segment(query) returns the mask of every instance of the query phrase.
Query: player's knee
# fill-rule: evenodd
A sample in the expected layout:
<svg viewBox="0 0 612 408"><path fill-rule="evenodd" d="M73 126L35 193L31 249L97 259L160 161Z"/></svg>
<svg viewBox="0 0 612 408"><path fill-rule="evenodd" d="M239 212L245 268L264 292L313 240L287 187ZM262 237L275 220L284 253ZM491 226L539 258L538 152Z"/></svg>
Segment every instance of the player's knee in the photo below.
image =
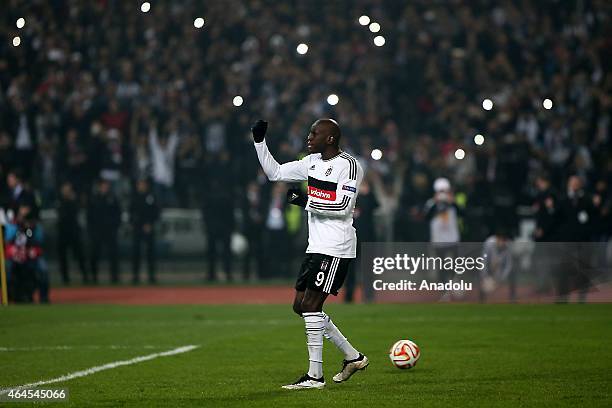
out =
<svg viewBox="0 0 612 408"><path fill-rule="evenodd" d="M301 305L301 312L317 312L321 311L321 306L318 301L317 299L306 299L306 298L302 300Z"/></svg>

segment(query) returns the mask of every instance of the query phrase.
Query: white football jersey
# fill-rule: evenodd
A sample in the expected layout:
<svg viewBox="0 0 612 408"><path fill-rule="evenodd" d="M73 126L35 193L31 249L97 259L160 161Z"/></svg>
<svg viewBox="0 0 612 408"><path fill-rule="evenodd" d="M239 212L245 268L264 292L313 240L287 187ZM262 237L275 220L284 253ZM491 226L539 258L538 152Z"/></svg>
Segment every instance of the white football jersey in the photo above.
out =
<svg viewBox="0 0 612 408"><path fill-rule="evenodd" d="M308 213L309 243L306 253L318 253L341 258L356 258L356 233L353 225L353 212L363 174L363 169L355 158L345 152L341 152L332 158L325 160L321 159L321 154L311 154L300 160L279 164L270 153L265 141L255 144L258 157L264 171L271 181L308 182L308 201L305 209Z"/></svg>

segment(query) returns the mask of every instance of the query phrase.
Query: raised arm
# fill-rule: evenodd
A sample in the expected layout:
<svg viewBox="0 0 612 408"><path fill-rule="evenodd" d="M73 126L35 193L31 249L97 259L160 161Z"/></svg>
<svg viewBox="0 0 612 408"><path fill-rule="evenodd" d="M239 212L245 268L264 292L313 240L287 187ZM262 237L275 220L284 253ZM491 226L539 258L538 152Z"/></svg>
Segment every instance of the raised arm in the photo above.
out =
<svg viewBox="0 0 612 408"><path fill-rule="evenodd" d="M288 181L293 182L300 181L304 181L308 179L308 167L309 155L302 160L279 164L270 152L264 138L268 123L260 120L254 125L252 129L255 147L259 161L265 173L270 181Z"/></svg>

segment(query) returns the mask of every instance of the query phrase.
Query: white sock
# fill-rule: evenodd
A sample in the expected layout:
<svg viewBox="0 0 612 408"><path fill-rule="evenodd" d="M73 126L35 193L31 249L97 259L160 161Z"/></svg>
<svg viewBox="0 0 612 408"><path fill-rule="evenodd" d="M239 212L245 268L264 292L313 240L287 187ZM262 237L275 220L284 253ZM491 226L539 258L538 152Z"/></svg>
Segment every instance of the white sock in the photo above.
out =
<svg viewBox="0 0 612 408"><path fill-rule="evenodd" d="M308 349L309 355L309 367L308 376L318 379L323 377L323 368L322 364L323 360L323 333L325 324L324 317L324 313L320 312L304 312L302 315L305 323Z"/></svg>
<svg viewBox="0 0 612 408"><path fill-rule="evenodd" d="M338 347L338 349L344 353L346 360L352 360L358 358L360 353L354 348L335 325L329 316L324 313L323 312L325 324L323 333L325 337Z"/></svg>

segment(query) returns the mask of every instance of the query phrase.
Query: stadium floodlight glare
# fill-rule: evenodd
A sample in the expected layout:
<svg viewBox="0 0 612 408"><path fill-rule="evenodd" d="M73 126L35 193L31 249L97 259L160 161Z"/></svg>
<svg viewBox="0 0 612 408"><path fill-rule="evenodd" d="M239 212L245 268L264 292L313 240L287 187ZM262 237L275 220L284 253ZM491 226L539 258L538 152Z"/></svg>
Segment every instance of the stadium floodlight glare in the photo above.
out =
<svg viewBox="0 0 612 408"><path fill-rule="evenodd" d="M19 29L23 28L25 25L25 19L22 17L20 17L16 22L16 27Z"/></svg>
<svg viewBox="0 0 612 408"><path fill-rule="evenodd" d="M379 23L373 22L369 25L369 29L372 33L376 33L379 32L381 28Z"/></svg>
<svg viewBox="0 0 612 408"><path fill-rule="evenodd" d="M384 45L386 41L384 37L380 35L374 38L374 44L379 47L383 46Z"/></svg>
<svg viewBox="0 0 612 408"><path fill-rule="evenodd" d="M307 44L303 43L301 43L297 46L296 50L298 54L303 55L307 53L309 48Z"/></svg>
<svg viewBox="0 0 612 408"><path fill-rule="evenodd" d="M18 36L17 36L13 38L12 43L14 47L18 47L20 45L21 41L20 37Z"/></svg>
<svg viewBox="0 0 612 408"><path fill-rule="evenodd" d="M327 98L327 103L332 106L338 104L339 100L339 97L335 94L330 94Z"/></svg>
<svg viewBox="0 0 612 408"><path fill-rule="evenodd" d="M460 148L455 151L455 158L459 160L462 160L465 156L465 151L462 149Z"/></svg>
<svg viewBox="0 0 612 408"><path fill-rule="evenodd" d="M370 23L370 19L369 16L365 15L361 15L363 16L360 16L358 21L360 25L365 26L369 24Z"/></svg>
<svg viewBox="0 0 612 408"><path fill-rule="evenodd" d="M239 95L238 95L234 97L232 103L233 101L233 105L237 107L241 106L243 103L243 98Z"/></svg>
<svg viewBox="0 0 612 408"><path fill-rule="evenodd" d="M543 100L543 107L548 110L552 109L553 105L553 101L551 99L547 98Z"/></svg>
<svg viewBox="0 0 612 408"><path fill-rule="evenodd" d="M379 149L373 149L371 153L371 157L372 159L377 161L381 159L382 157L382 151Z"/></svg>
<svg viewBox="0 0 612 408"><path fill-rule="evenodd" d="M474 143L477 145L482 145L484 142L484 136L480 134L476 134L474 137Z"/></svg>
<svg viewBox="0 0 612 408"><path fill-rule="evenodd" d="M201 17L199 17L194 20L194 27L200 29L198 28L202 28L204 25L204 19Z"/></svg>
<svg viewBox="0 0 612 408"><path fill-rule="evenodd" d="M489 111L493 108L493 102L492 100L487 98L483 100L482 105L483 109Z"/></svg>
<svg viewBox="0 0 612 408"><path fill-rule="evenodd" d="M141 6L141 11L144 13L146 13L150 11L151 6L149 2L143 2Z"/></svg>

